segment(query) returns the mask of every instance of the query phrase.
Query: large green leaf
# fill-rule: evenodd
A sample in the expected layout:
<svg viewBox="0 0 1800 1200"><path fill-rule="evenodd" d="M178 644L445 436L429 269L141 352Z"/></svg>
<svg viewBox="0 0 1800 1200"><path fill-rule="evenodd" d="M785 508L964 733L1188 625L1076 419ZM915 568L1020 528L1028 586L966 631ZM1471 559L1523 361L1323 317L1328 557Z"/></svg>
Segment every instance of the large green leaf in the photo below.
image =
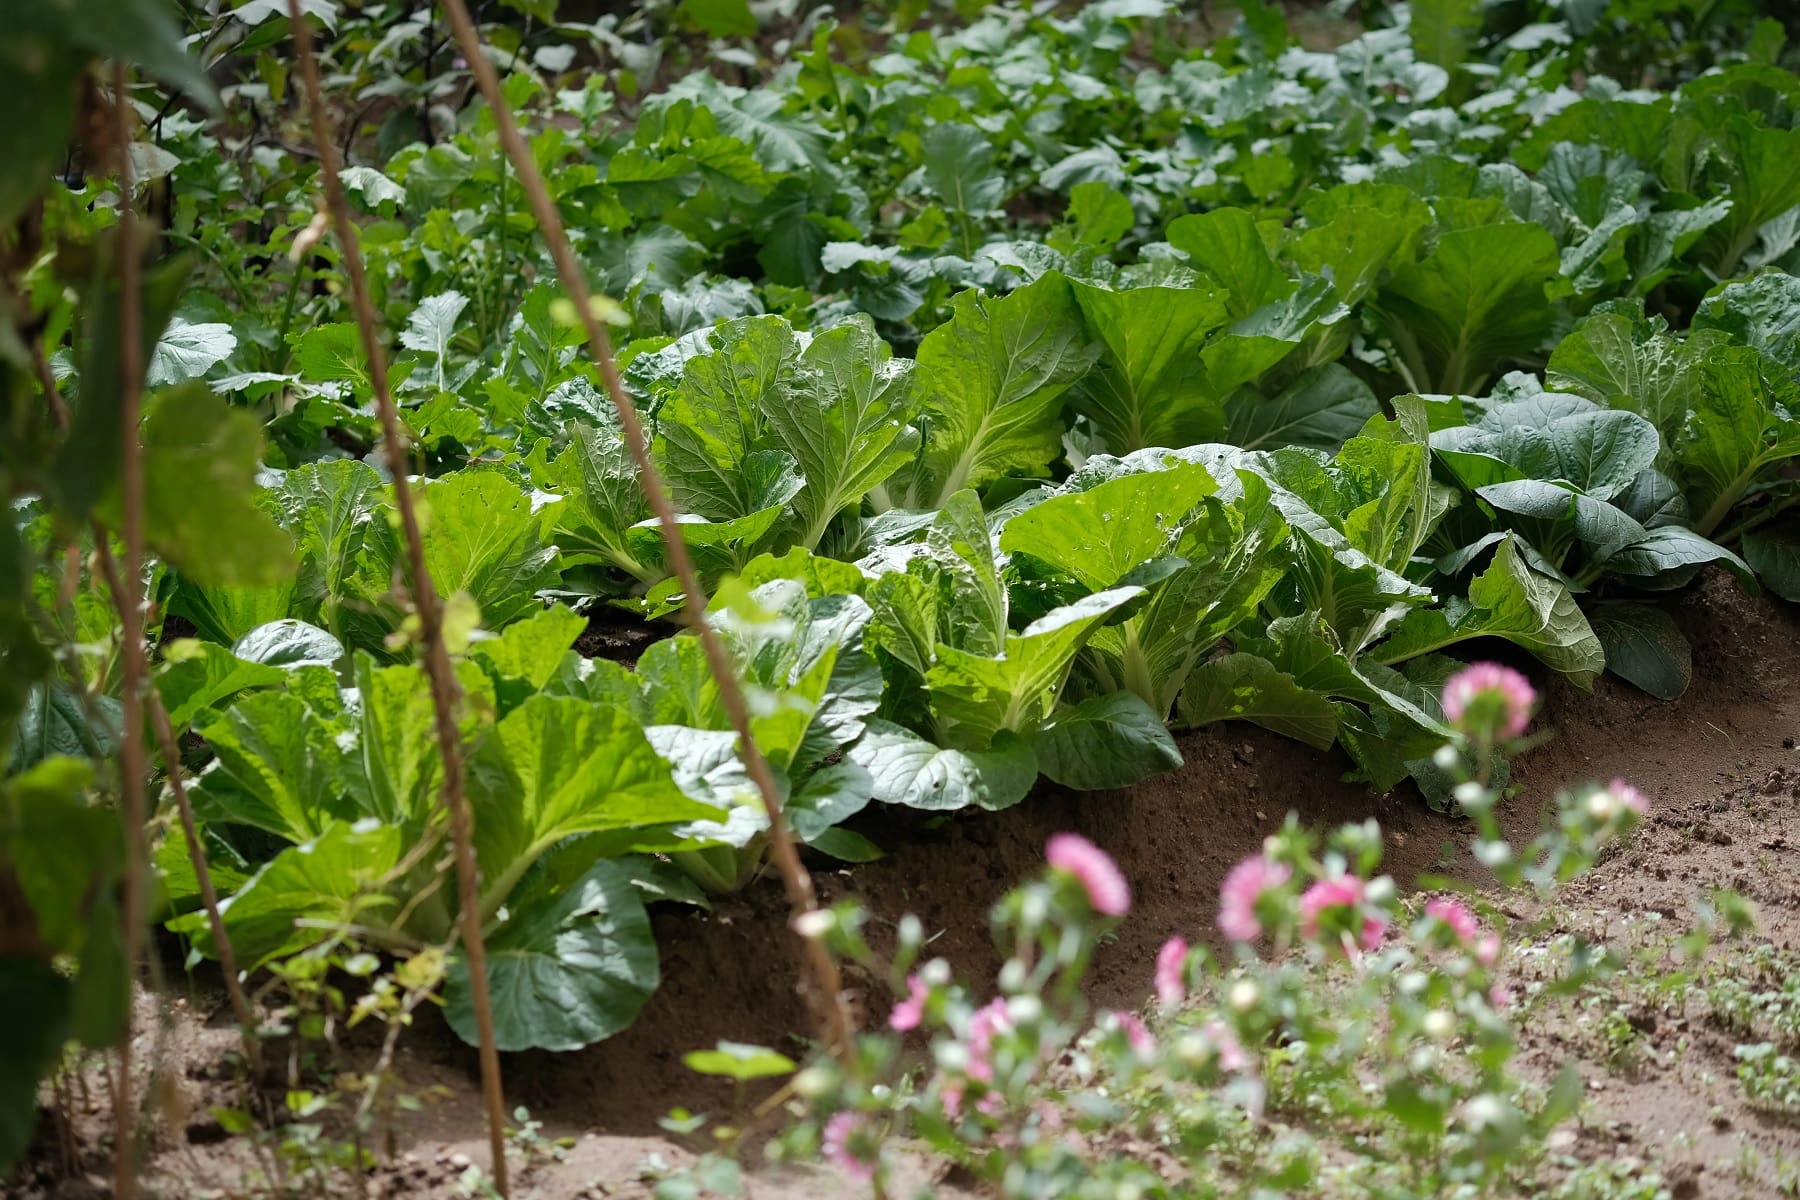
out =
<svg viewBox="0 0 1800 1200"><path fill-rule="evenodd" d="M254 500L254 478L261 461L262 437L258 421L248 412L232 407L198 382L157 395L149 407L143 427L145 537L151 548L197 584L269 585L294 576L294 547L287 533Z"/></svg>
<svg viewBox="0 0 1800 1200"><path fill-rule="evenodd" d="M963 488L979 488L1003 476L1042 476L1059 453L1062 427L1059 417L1063 392L1094 363L1096 352L1087 343L1068 280L1052 273L998 300L969 290L954 297L951 319L927 335L917 355L927 418L926 446L920 463L904 472L906 508L938 507Z"/></svg>
<svg viewBox="0 0 1800 1200"><path fill-rule="evenodd" d="M948 123L933 126L922 138L922 162L925 182L932 192L956 213L979 216L997 207L1007 194L1007 179L996 167L994 150L986 134L972 125Z"/></svg>
<svg viewBox="0 0 1800 1200"><path fill-rule="evenodd" d="M1488 636L1503 637L1526 649L1581 688L1590 688L1606 664L1604 649L1566 587L1526 566L1514 537L1508 536L1497 545L1492 563L1471 583L1467 599L1452 596L1442 607L1411 612L1373 653L1378 662L1395 664L1470 638Z"/></svg>
<svg viewBox="0 0 1800 1200"><path fill-rule="evenodd" d="M1151 775L1180 766L1183 760L1159 713L1135 693L1126 691L1095 696L1055 712L1032 733L1031 744L1041 772L1053 781L1074 789L1091 790L1128 787Z"/></svg>
<svg viewBox="0 0 1800 1200"><path fill-rule="evenodd" d="M226 931L241 964L249 970L312 945L330 936L333 930L355 925L380 927L397 915L401 901L389 889L405 846L400 828L369 821L354 824L333 822L316 838L282 851L233 896L220 903ZM212 932L205 912L194 912L169 923L171 928L188 936L202 952L212 953ZM436 937L448 930L433 930Z"/></svg>
<svg viewBox="0 0 1800 1200"><path fill-rule="evenodd" d="M772 431L797 464L807 484L792 500L799 522L798 543L809 550L817 546L831 520L893 474L917 451L918 435L910 426L919 402L910 361L893 358L867 317L858 317L813 338L802 354L797 384L790 395L768 406L765 413Z"/></svg>
<svg viewBox="0 0 1800 1200"><path fill-rule="evenodd" d="M989 750L969 751L940 747L899 725L880 719L871 719L866 734L849 750L849 756L869 772L874 800L929 811L949 811L971 806L991 811L1007 808L1023 799L1037 778L1038 764L1028 740L1002 737Z"/></svg>
<svg viewBox="0 0 1800 1200"><path fill-rule="evenodd" d="M1070 390L1070 406L1093 422L1109 450L1119 454L1149 446L1182 446L1218 439L1224 428L1223 396L1209 387L1199 353L1208 336L1231 318L1223 294L1209 289L1145 287L1117 291L1077 281L1071 285L1088 333L1105 347L1101 361Z"/></svg>
<svg viewBox="0 0 1800 1200"><path fill-rule="evenodd" d="M582 833L646 830L673 823L716 816L716 810L684 797L631 712L597 707L572 698L541 695L531 697L499 721L469 761L468 796L475 817L477 853L486 879L484 906L493 912L522 873L558 840Z"/></svg>
<svg viewBox="0 0 1800 1200"><path fill-rule="evenodd" d="M1238 652L1212 660L1196 668L1187 678L1180 695L1178 711L1181 726L1196 727L1226 719L1243 719L1322 750L1335 742L1338 718L1328 696L1301 687L1294 678L1259 656Z"/></svg>
<svg viewBox="0 0 1800 1200"><path fill-rule="evenodd" d="M627 865L601 860L568 885L559 887L550 872L541 872L509 905L508 919L487 937L487 975L493 1007L496 1045L503 1050L577 1050L618 1033L631 1024L660 981L657 952L648 917ZM477 1040L466 958L453 959L446 983L446 1016L453 1030L473 1045Z"/></svg>
<svg viewBox="0 0 1800 1200"><path fill-rule="evenodd" d="M361 815L346 785L345 770L356 760L347 758L335 740L336 729L301 698L282 690L246 693L224 713L202 723L197 730L216 758L191 786L196 810L205 820L250 825L297 844L318 837L336 820L352 820Z"/></svg>
<svg viewBox="0 0 1800 1200"><path fill-rule="evenodd" d="M1027 626L1021 633L1007 633L1002 653L998 657L979 656L946 644L938 646L936 663L926 674L932 709L950 744L972 749L987 749L1000 731L1025 732L1047 717L1059 697L1076 654L1097 629L1121 607L1144 595L1143 587L1123 586L1100 592L1054 610Z"/></svg>
<svg viewBox="0 0 1800 1200"><path fill-rule="evenodd" d="M1397 267L1371 304L1370 314L1380 331L1396 345L1413 389L1421 391L1469 393L1478 389L1509 359L1532 353L1550 330L1553 313L1544 288L1561 270L1555 240L1539 225L1520 222L1457 229L1441 234L1432 252L1422 260Z"/></svg>
<svg viewBox="0 0 1800 1200"><path fill-rule="evenodd" d="M1691 646L1667 612L1652 606L1626 603L1611 603L1597 606L1590 615L1591 624L1605 651L1606 669L1657 698L1670 701L1679 698L1687 688L1692 677Z"/></svg>

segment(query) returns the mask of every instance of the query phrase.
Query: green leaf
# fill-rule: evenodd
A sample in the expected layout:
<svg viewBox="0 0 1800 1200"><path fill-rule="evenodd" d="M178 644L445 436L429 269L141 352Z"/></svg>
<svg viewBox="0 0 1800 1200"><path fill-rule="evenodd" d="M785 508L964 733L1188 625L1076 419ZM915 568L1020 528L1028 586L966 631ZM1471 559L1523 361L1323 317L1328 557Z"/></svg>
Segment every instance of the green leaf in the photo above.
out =
<svg viewBox="0 0 1800 1200"><path fill-rule="evenodd" d="M285 619L270 622L252 629L232 644L231 653L241 660L278 667L289 671L308 666L333 667L345 653L342 644L327 631L298 620Z"/></svg>
<svg viewBox="0 0 1800 1200"><path fill-rule="evenodd" d="M918 353L920 384L925 393L928 430L925 451L917 468L907 471L905 507L934 509L965 488L979 488L1005 475L1039 477L1060 452L1061 423L1058 419L1063 392L1091 366L1096 356L1086 342L1068 281L1052 273L998 300L967 291L952 300L952 318L926 336Z"/></svg>
<svg viewBox="0 0 1800 1200"><path fill-rule="evenodd" d="M772 451L759 448L769 413L790 401L800 354L799 341L785 320L777 317L749 317L728 322L712 331L707 340L710 352L686 360L680 385L665 404L659 423L667 471L679 510L720 522L743 516L789 500L798 486L775 487L771 481L786 478L797 485L791 456L781 455L789 467L785 477L779 467L771 470Z"/></svg>
<svg viewBox="0 0 1800 1200"><path fill-rule="evenodd" d="M352 825L338 820L312 841L285 849L252 877L238 893L221 903L227 934L242 966L251 971L272 960L304 949L330 936L333 930L352 923L379 926L397 913L398 901L382 889L400 862L404 839L399 827L367 821ZM194 912L169 923L171 928L188 936L202 953L213 953L211 928L205 912Z"/></svg>
<svg viewBox="0 0 1800 1200"><path fill-rule="evenodd" d="M498 629L540 608L538 593L557 584L556 548L548 539L561 500L523 490L499 470L468 469L434 480L413 493L420 512L427 571L441 596L465 593L474 601L486 626ZM379 651L386 633L400 626L401 615L391 596L394 563L402 557L396 528L379 519L369 524L354 575L344 587L359 606L354 613L338 610L349 624L344 640L354 647Z"/></svg>
<svg viewBox="0 0 1800 1200"><path fill-rule="evenodd" d="M745 0L682 0L680 11L709 37L755 37L758 27L757 22Z"/></svg>
<svg viewBox="0 0 1800 1200"><path fill-rule="evenodd" d="M1198 353L1210 334L1230 320L1223 293L1200 289L1144 287L1118 291L1078 282L1070 285L1089 334L1105 348L1099 363L1070 390L1071 407L1091 420L1110 451L1120 454L1150 446L1180 447L1218 439L1224 429L1223 397L1210 387Z"/></svg>
<svg viewBox="0 0 1800 1200"><path fill-rule="evenodd" d="M1468 58L1481 32L1483 16L1482 0L1411 0L1408 32L1419 60L1453 71L1459 68Z"/></svg>
<svg viewBox="0 0 1800 1200"><path fill-rule="evenodd" d="M1615 313L1599 313L1589 316L1558 344L1550 359L1544 382L1550 388L1579 395L1599 404L1636 413L1654 424L1666 447L1672 445L1683 429L1698 380L1693 370L1698 348L1706 339L1679 341Z"/></svg>
<svg viewBox="0 0 1800 1200"><path fill-rule="evenodd" d="M409 317L407 327L400 334L401 345L411 351L428 355L435 370L435 384L438 391L449 390L452 385L446 370L451 342L456 333L458 319L469 301L461 292L450 291L422 298Z"/></svg>
<svg viewBox="0 0 1800 1200"><path fill-rule="evenodd" d="M191 323L180 317L173 317L153 349L147 368L146 387L158 388L200 378L212 367L230 357L237 347L237 340L229 325L220 323Z"/></svg>
<svg viewBox="0 0 1800 1200"><path fill-rule="evenodd" d="M1791 602L1800 602L1800 532L1790 522L1773 528L1766 526L1746 534L1742 543L1744 557L1770 591Z"/></svg>
<svg viewBox="0 0 1800 1200"><path fill-rule="evenodd" d="M1641 474L1655 465L1662 445L1654 424L1637 414L1616 409L1602 409L1568 397L1562 406L1547 413L1538 398L1494 405L1477 424L1439 431L1431 436L1432 447L1465 485L1478 489L1496 481L1529 480L1564 483L1598 500L1610 500L1626 491ZM1469 456L1480 456L1511 469L1496 472L1489 464L1470 461Z"/></svg>
<svg viewBox="0 0 1800 1200"><path fill-rule="evenodd" d="M1675 455L1694 510L1698 515L1693 527L1705 536L1716 530L1749 486L1765 475L1771 466L1800 455L1800 421L1789 415L1800 394L1791 379L1775 379L1764 369L1768 359L1749 347L1719 346L1707 353L1701 363L1702 385L1695 397L1684 437L1676 444Z"/></svg>
<svg viewBox="0 0 1800 1200"><path fill-rule="evenodd" d="M1048 716L1061 692L1076 654L1100 625L1110 619L1116 611L1144 594L1144 588L1129 586L1105 590L1056 609L1028 625L1022 633L1007 633L1003 651L998 657L980 656L945 644L938 647L936 664L925 674L932 710L951 743L973 749L987 749L1001 731L1027 732Z"/></svg>
<svg viewBox="0 0 1800 1200"><path fill-rule="evenodd" d="M1100 180L1076 184L1070 191L1065 220L1068 235L1074 245L1088 246L1110 251L1135 225L1135 216L1129 200L1120 192Z"/></svg>
<svg viewBox="0 0 1800 1200"><path fill-rule="evenodd" d="M618 1033L630 1025L661 981L656 948L648 917L627 865L602 859L565 887L557 888L546 871L509 903L509 918L487 938L487 971L498 1048L508 1052L530 1049L577 1050ZM466 958L453 958L446 983L446 1018L455 1032L472 1045L477 1041Z"/></svg>
<svg viewBox="0 0 1800 1200"><path fill-rule="evenodd" d="M259 423L249 412L232 407L201 384L191 384L159 395L151 404L143 428L144 476L144 529L149 546L199 585L270 585L294 577L294 546L288 534L256 503L255 478L263 449Z"/></svg>
<svg viewBox="0 0 1800 1200"><path fill-rule="evenodd" d="M1128 787L1156 773L1182 766L1182 756L1159 714L1134 692L1122 691L1092 697L1056 712L1035 730L1030 740L1041 772L1053 781L1082 791Z"/></svg>
<svg viewBox="0 0 1800 1200"><path fill-rule="evenodd" d="M1662 701L1677 699L1685 692L1692 678L1691 646L1668 613L1659 608L1641 604L1611 603L1596 606L1589 615L1590 622L1605 651L1605 669Z"/></svg>
<svg viewBox="0 0 1800 1200"><path fill-rule="evenodd" d="M1381 410L1370 387L1340 363L1333 362L1306 369L1276 395L1268 398L1247 389L1241 390L1226 403L1226 440L1247 450L1293 445L1336 451Z"/></svg>
<svg viewBox="0 0 1800 1200"><path fill-rule="evenodd" d="M1647 531L1645 537L1610 554L1604 559L1605 569L1615 574L1639 577L1652 581L1648 586L1680 586L1690 581L1702 566L1718 562L1748 585L1754 587L1754 576L1749 566L1735 554L1680 525L1665 525Z"/></svg>
<svg viewBox="0 0 1800 1200"><path fill-rule="evenodd" d="M1328 697L1300 686L1291 674L1281 671L1260 656L1237 652L1202 664L1186 679L1177 707L1181 726L1196 727L1226 719L1244 719L1324 751L1336 740L1337 715Z"/></svg>
<svg viewBox="0 0 1800 1200"><path fill-rule="evenodd" d="M287 680L286 672L278 667L244 659L225 647L188 639L179 639L163 647L164 667L157 673L156 683L172 725L180 732L204 710L218 706L225 699L247 689L284 685Z"/></svg>
<svg viewBox="0 0 1800 1200"><path fill-rule="evenodd" d="M936 125L927 130L922 139L922 162L926 186L953 211L965 215L980 216L997 207L1007 194L1007 179L996 167L994 150L985 133L971 125L946 123Z"/></svg>
<svg viewBox="0 0 1800 1200"><path fill-rule="evenodd" d="M41 1079L59 1064L71 1031L71 985L69 979L46 960L20 954L0 954L0 996L6 997L0 1010L6 1019L8 1036L0 1040L0 1173L6 1173L25 1156L33 1141L39 1107L38 1090Z"/></svg>
<svg viewBox="0 0 1800 1200"><path fill-rule="evenodd" d="M1767 270L1749 280L1730 283L1707 297L1698 308L1693 323L1695 330L1717 330L1760 351L1792 371L1800 372L1800 279L1779 270Z"/></svg>
<svg viewBox="0 0 1800 1200"><path fill-rule="evenodd" d="M1492 563L1471 583L1467 599L1452 597L1441 607L1410 613L1374 652L1379 663L1396 663L1481 635L1503 637L1532 652L1546 665L1566 675L1578 687L1589 690L1607 662L1602 645L1566 587L1525 565L1515 536L1510 535L1498 544Z"/></svg>
<svg viewBox="0 0 1800 1200"><path fill-rule="evenodd" d="M817 546L831 520L888 478L915 454L919 438L910 425L921 400L914 386L913 363L893 358L866 316L860 316L813 338L802 355L797 385L791 394L765 411L770 428L796 462L807 483L792 500L800 525L799 544L810 551Z"/></svg>
<svg viewBox="0 0 1800 1200"><path fill-rule="evenodd" d="M333 823L360 815L345 783L345 771L356 762L346 758L333 739L334 729L301 698L288 692L270 691L244 694L227 711L203 723L196 729L216 758L191 786L195 809L204 819L254 826L298 844L321 836Z"/></svg>
<svg viewBox="0 0 1800 1200"><path fill-rule="evenodd" d="M1227 207L1181 217L1170 224L1166 233L1170 244L1187 255L1194 269L1226 295L1229 318L1240 319L1294 292L1294 285L1273 261L1248 211Z"/></svg>
<svg viewBox="0 0 1800 1200"><path fill-rule="evenodd" d="M1009 807L1023 799L1037 779L1038 764L1029 742L1021 739L998 739L991 750L969 751L941 747L890 721L871 719L865 736L851 747L848 755L870 772L874 800L929 811L951 811L971 806L992 812Z"/></svg>
<svg viewBox="0 0 1800 1200"><path fill-rule="evenodd" d="M631 712L600 708L572 698L538 695L526 700L498 723L469 760L468 797L475 818L477 854L486 880L484 903L492 912L530 864L561 839L582 833L651 830L657 826L718 816L717 810L684 797Z"/></svg>
<svg viewBox="0 0 1800 1200"><path fill-rule="evenodd" d="M1539 225L1519 222L1452 230L1440 235L1432 252L1420 262L1398 265L1372 302L1368 314L1380 331L1396 345L1414 391L1474 393L1510 359L1532 353L1550 330L1553 313L1544 288L1560 272L1560 258L1554 239Z"/></svg>
<svg viewBox="0 0 1800 1200"><path fill-rule="evenodd" d="M471 656L485 665L498 680L519 681L527 693L542 691L560 668L566 655L587 625L587 619L565 606L553 605L542 611L515 622L497 635L475 641L471 648Z"/></svg>
<svg viewBox="0 0 1800 1200"><path fill-rule="evenodd" d="M1000 548L1009 554L1026 553L1080 582L1087 591L1096 592L1117 585L1131 572L1171 551L1173 542L1197 506L1219 486L1204 466L1182 462L1164 470L1121 475L1083 491L1052 497L1011 518L1001 531Z"/></svg>
<svg viewBox="0 0 1800 1200"><path fill-rule="evenodd" d="M683 1064L700 1074L726 1077L741 1082L790 1074L797 1069L797 1064L787 1057L765 1047L721 1040L713 1050L692 1051L682 1057Z"/></svg>
<svg viewBox="0 0 1800 1200"><path fill-rule="evenodd" d="M93 287L85 297L81 334L80 391L73 404L69 433L50 468L58 506L75 522L84 522L103 497L114 488L122 449L120 412L122 381L119 291L115 281ZM142 280L140 324L141 361L146 363L182 294L193 263L188 257L175 257L145 272ZM207 431L196 429L190 433L203 437Z"/></svg>

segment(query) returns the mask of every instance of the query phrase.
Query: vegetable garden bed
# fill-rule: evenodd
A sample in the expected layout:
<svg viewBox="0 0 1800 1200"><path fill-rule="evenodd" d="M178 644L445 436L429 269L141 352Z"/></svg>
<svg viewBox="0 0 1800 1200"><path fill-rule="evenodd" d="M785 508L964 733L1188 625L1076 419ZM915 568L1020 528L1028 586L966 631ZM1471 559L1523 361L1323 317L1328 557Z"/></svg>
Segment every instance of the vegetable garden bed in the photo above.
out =
<svg viewBox="0 0 1800 1200"><path fill-rule="evenodd" d="M1711 1125L1644 1149L1683 1193L1717 1176L1725 1123L1765 1121L1738 1141L1742 1180L1800 1190L1774 1119L1800 1110L1800 963L1733 943L1756 921L1783 942L1800 563L1800 86L1786 24L1753 0L1370 4L1331 47L1296 37L1276 5L1244 0L1227 20L1154 1L801 12L776 0L683 0L573 22L550 0L507 0L518 15L396 2L90 0L23 11L0 45L37 109L18 116L0 176L0 481L11 519L0 526L0 981L21 1035L0 1054L0 1168L25 1155L31 1187L101 1156L89 1099L108 1097L114 1190L175 1180L174 1126L260 1189L449 1185L370 1140L455 1141L474 1054L489 1149L458 1187L509 1193L502 1105L521 1102L554 1130L697 1134L675 1103L707 1103L719 1147L662 1191L727 1190L756 1139L859 1180L944 1167L1012 1196L1332 1185L1351 1193L1656 1194L1650 1166L1605 1159L1576 1074L1542 1069L1562 1034L1635 1127L1658 1115L1646 1068ZM1638 977L1592 946L1612 917L1572 907L1611 888L1666 920L1711 882L1685 939L1626 924ZM237 1053L166 1003L215 961ZM558 1191L576 1162L529 1122L509 1136L529 1178ZM1680 1064L1692 1047L1740 1085L1723 1101ZM1550 1024L1515 1030L1506 1010L1521 987ZM392 1110L430 1098L434 1116L403 1135ZM790 1076L752 1118L747 1082ZM435 1071L450 1097L407 1090Z"/></svg>

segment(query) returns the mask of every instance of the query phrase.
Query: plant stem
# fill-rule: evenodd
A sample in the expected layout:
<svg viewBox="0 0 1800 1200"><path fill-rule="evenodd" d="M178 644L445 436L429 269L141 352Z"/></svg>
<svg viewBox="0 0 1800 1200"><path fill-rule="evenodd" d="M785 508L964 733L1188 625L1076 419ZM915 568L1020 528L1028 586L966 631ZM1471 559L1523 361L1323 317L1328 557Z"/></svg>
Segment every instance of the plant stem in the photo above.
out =
<svg viewBox="0 0 1800 1200"><path fill-rule="evenodd" d="M183 779L178 745L167 713L155 688L145 688L145 706L164 761L165 772L185 834L190 862L193 868L213 938L215 955L219 962L231 1006L240 1028L246 1060L254 1072L260 1065L260 1048L255 1039L256 1024L240 979L236 958L223 922L220 906ZM104 580L122 614L125 607L138 603L135 594L126 594L103 530L96 526L97 558Z"/></svg>
<svg viewBox="0 0 1800 1200"><path fill-rule="evenodd" d="M122 912L127 996L125 1023L119 1049L118 1082L114 1094L115 1143L114 1193L118 1200L130 1200L136 1193L136 1134L131 1082L134 996L142 943L145 874L146 770L143 736L142 691L148 674L139 593L142 586L144 485L139 430L144 359L141 330L141 271L130 146L133 128L126 66L115 60L112 70L112 111L118 166L119 201L117 251L119 259L120 300L119 417L121 429L120 494L125 579L130 580L130 595L115 592L121 619L123 645L122 726L119 748L125 851Z"/></svg>
<svg viewBox="0 0 1800 1200"><path fill-rule="evenodd" d="M387 365L354 225L342 185L336 147L332 141L311 31L299 0L287 0L298 61L310 108L313 139L319 154L321 179L341 252L383 434L383 441L410 565L412 598L419 620L425 670L430 681L442 775L442 799L449 817L458 887L463 951L468 963L472 1006L477 1026L482 1083L487 1116L492 1178L501 1197L508 1195L502 1087L480 915L478 869L472 842L472 818L463 793L464 763L456 715L461 696L442 634L442 611L427 566L418 517L408 479L405 441L389 384Z"/></svg>
<svg viewBox="0 0 1800 1200"><path fill-rule="evenodd" d="M815 892L783 814L781 795L771 769L755 743L745 698L724 645L706 619L707 601L689 554L669 495L649 452L642 421L624 386L612 353L609 336L591 304L591 292L536 163L505 100L493 65L482 52L480 38L464 0L443 0L460 49L492 111L499 137L514 165L564 289L583 322L591 354L600 371L614 405L641 484L655 514L673 573L680 580L689 624L699 638L740 747L747 771L756 785L768 814L770 845L795 921L818 910ZM848 1057L852 1028L841 1001L838 966L821 940L799 929L819 995L816 1000L828 1050Z"/></svg>

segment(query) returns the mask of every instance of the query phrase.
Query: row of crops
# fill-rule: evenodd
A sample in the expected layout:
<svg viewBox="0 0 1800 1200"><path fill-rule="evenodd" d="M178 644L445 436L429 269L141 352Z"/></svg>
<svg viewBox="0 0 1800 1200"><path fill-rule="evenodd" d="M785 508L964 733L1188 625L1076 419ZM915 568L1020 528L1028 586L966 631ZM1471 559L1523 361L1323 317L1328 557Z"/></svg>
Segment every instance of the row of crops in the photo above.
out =
<svg viewBox="0 0 1800 1200"><path fill-rule="evenodd" d="M1276 9L1250 0L1230 35L1206 43L1161 0L1106 0L1069 13L995 7L945 29L888 36L808 18L778 47L727 38L712 71L675 69L606 25L500 24L489 31L539 162L619 333L626 383L640 405L797 836L819 853L855 863L881 853L852 820L875 804L941 813L1024 802L1041 776L1075 789L1120 788L1182 762L1173 731L1248 719L1319 750L1342 746L1360 780L1450 802L1431 753L1452 738L1436 696L1469 642L1500 638L1581 689L1607 671L1665 700L1687 687L1689 648L1659 600L1710 566L1800 600L1800 524L1790 463L1800 438L1800 78L1781 67L1782 27L1736 13L1697 31L1677 4L1642 29L1604 5L1415 5L1329 53L1295 44ZM392 376L415 454L428 569L447 601L501 1048L580 1048L628 1026L659 979L645 903L739 890L761 872L769 827L698 642L675 625L683 601L615 421L484 107L406 5L312 6L334 61L372 285L395 341ZM349 314L283 62L284 6L253 3L212 20L186 54L159 17L135 100L146 123L129 155L159 243L144 277L145 500L157 689L181 743L200 835L237 957L252 969L344 941L395 953L448 939L458 903L443 881L441 764L365 357ZM0 192L15 304L0 332L10 522L0 532L10 765L0 815L0 874L33 917L0 961L41 1019L24 1082L69 1035L101 1046L120 1021L126 976L109 892L129 858L106 804L119 737L121 629L92 551L117 528L117 183L68 160L79 97ZM215 950L181 827L154 823L161 920L203 956ZM574 650L596 612L667 627L630 666ZM473 1039L466 965L446 979L449 1022ZM51 93L88 60L75 52L33 63ZM220 120L194 54L229 76ZM612 71L575 67L598 44Z"/></svg>

